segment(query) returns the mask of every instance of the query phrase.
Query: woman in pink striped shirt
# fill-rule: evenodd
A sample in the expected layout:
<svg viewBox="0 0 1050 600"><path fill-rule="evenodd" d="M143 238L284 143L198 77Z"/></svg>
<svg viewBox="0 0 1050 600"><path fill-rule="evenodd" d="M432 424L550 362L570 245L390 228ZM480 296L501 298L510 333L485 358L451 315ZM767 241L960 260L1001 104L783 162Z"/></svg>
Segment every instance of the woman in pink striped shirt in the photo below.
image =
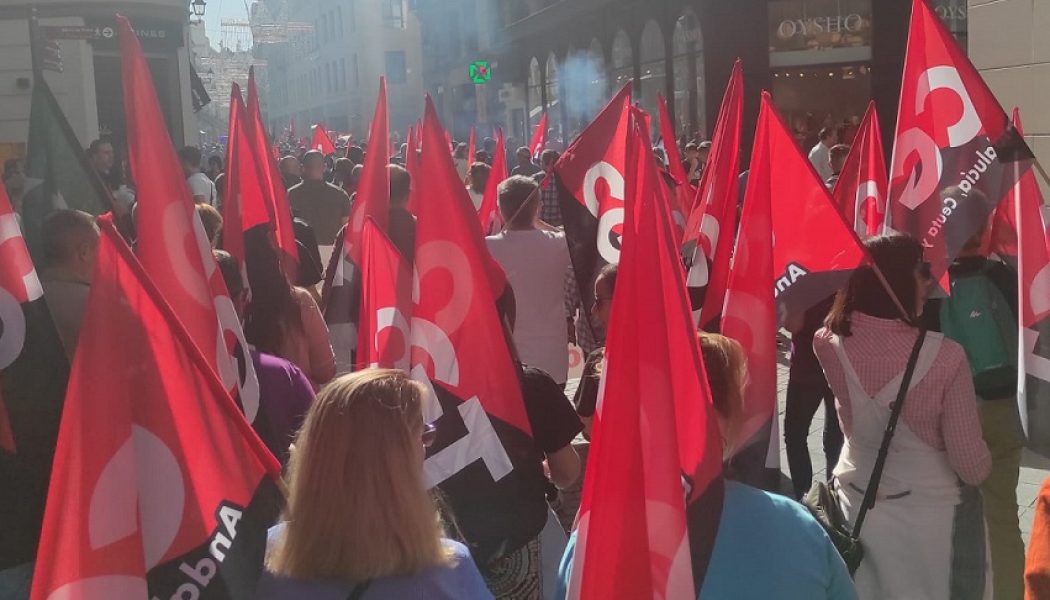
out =
<svg viewBox="0 0 1050 600"><path fill-rule="evenodd" d="M868 514L860 538L866 554L855 577L859 598L960 599L988 597L989 583L984 530L978 486L990 473L991 457L983 439L970 370L962 347L938 334L928 333L919 357L897 429L891 443L875 506ZM856 518L911 351L919 334L916 323L930 283L921 245L910 237L892 236L872 239L865 244L909 316L905 319L870 267L861 267L838 295L826 325L814 338L814 349L837 399L839 418L846 441L833 475L840 504L851 522Z"/></svg>

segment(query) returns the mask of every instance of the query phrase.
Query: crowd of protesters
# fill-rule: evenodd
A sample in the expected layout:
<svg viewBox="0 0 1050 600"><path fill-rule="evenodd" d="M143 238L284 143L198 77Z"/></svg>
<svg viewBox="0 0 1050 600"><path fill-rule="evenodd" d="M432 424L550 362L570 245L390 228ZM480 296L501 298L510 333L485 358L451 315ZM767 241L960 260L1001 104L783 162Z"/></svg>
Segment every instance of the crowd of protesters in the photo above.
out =
<svg viewBox="0 0 1050 600"><path fill-rule="evenodd" d="M288 504L283 520L272 529L259 598L563 598L574 549L573 519L599 394L606 327L617 277L616 264L603 269L583 298L575 284L556 189L544 185L560 155L552 148L535 157L525 146L508 152L512 175L497 186L501 228L485 239L488 251L505 272L514 300L506 339L519 366L520 384L534 435L532 484L521 492L546 515L548 501L561 517L524 535L502 536L499 528L516 529L513 517L493 510L492 537L514 542L478 551L459 526L471 521L428 493L423 477L423 455L435 432L421 417L426 389L397 370L339 373L318 287L338 261L323 265L321 248L340 244L369 148L348 143L328 157L315 150L290 151L278 159L302 258L296 278L288 278L267 227L245 231L247 288L235 259L219 249L214 253L251 346L270 427L259 435L288 471ZM792 338L784 437L792 481L781 490L763 491L734 482L728 485L716 540L701 598L982 598L986 585L997 600L1020 599L1024 593L1025 558L1016 498L1021 444L1013 392L974 387L965 351L937 326L944 307L926 297L931 284L918 243L902 236L872 238L866 246L897 297L908 300L904 317L870 267L859 268L843 290L785 325ZM881 488L881 500L862 536L866 557L852 580L830 539L801 503L815 476L806 442L815 412L824 404L824 455L847 519L857 511L900 380L921 327L928 328ZM72 357L93 274L99 231L86 214L63 210L50 215L43 230L43 287L64 346ZM700 343L724 441L731 448L747 373L746 358L736 341L701 332ZM208 239L216 246L222 235L223 159L186 146L178 154ZM411 264L416 222L406 206L410 189L426 190L401 167L413 149L402 144L388 167L391 205L389 238ZM97 140L88 150L89 161L117 200L117 214L134 215L134 197L110 143ZM840 128L824 127L807 150L815 171L833 188L848 153ZM1017 299L1008 265L981 256L973 245L951 268L959 276L987 278L1005 299ZM451 151L476 209L480 207L492 171L490 139L483 141L471 165L462 144ZM681 140L682 169L694 185L703 174L711 143ZM565 396L570 342L587 352L586 364L571 401ZM4 182L17 209L25 179L14 161L4 166ZM1037 557L1032 572L1047 571L1047 556ZM983 575L984 555L990 556L990 576Z"/></svg>

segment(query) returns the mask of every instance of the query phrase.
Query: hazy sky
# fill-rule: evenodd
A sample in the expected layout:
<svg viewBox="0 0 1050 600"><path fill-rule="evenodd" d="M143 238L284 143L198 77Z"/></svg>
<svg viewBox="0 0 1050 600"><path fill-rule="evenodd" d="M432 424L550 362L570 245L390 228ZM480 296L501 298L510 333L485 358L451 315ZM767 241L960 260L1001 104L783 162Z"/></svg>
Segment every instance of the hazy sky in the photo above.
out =
<svg viewBox="0 0 1050 600"><path fill-rule="evenodd" d="M245 0L207 0L207 6L205 17L207 34L213 46L218 46L221 36L221 19L228 18L247 19L247 11L245 5Z"/></svg>

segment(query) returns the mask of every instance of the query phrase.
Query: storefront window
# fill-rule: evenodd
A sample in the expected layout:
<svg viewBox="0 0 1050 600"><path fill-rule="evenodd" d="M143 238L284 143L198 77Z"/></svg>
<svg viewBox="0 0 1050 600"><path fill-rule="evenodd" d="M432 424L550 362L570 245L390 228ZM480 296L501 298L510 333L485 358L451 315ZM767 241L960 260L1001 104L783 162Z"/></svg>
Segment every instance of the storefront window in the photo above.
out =
<svg viewBox="0 0 1050 600"><path fill-rule="evenodd" d="M553 52L548 55L546 66L547 108L549 128L553 128L556 131L560 131L561 111L559 104L558 82L559 72L557 58Z"/></svg>
<svg viewBox="0 0 1050 600"><path fill-rule="evenodd" d="M705 100L704 102L702 39L698 19L692 11L687 11L676 23L673 38L674 66L674 97L676 124L676 135L699 133L705 137L710 136L706 129Z"/></svg>
<svg viewBox="0 0 1050 600"><path fill-rule="evenodd" d="M528 88L527 101L528 99L528 106L529 126L531 127L538 119L543 110L542 101L542 95L540 63L536 58L532 58L529 71Z"/></svg>
<svg viewBox="0 0 1050 600"><path fill-rule="evenodd" d="M621 29L616 35L613 42L612 51L612 66L613 88L617 90L633 78L633 52L628 35Z"/></svg>
<svg viewBox="0 0 1050 600"><path fill-rule="evenodd" d="M805 151L815 144L820 130L828 126L843 131L847 141L871 99L872 19L871 0L778 0L769 3L769 30L770 64L773 68L773 100Z"/></svg>
<svg viewBox="0 0 1050 600"><path fill-rule="evenodd" d="M815 145L820 129L830 127L844 132L843 143L851 142L850 130L854 132L871 98L870 67L866 64L853 65L835 65L777 69L773 74L773 94L774 100L785 121L793 131L799 144L806 150Z"/></svg>

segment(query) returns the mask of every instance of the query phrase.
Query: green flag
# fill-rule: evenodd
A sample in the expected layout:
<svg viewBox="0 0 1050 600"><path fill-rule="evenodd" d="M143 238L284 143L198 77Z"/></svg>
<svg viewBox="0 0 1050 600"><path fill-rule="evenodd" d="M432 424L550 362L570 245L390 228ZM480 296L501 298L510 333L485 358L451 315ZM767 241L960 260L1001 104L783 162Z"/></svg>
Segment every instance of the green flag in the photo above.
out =
<svg viewBox="0 0 1050 600"><path fill-rule="evenodd" d="M54 210L68 208L98 215L111 210L112 202L109 192L90 164L82 147L43 77L37 76L34 82L26 163L26 184L22 210L23 226L26 240L34 257L38 256L40 232L44 219Z"/></svg>

